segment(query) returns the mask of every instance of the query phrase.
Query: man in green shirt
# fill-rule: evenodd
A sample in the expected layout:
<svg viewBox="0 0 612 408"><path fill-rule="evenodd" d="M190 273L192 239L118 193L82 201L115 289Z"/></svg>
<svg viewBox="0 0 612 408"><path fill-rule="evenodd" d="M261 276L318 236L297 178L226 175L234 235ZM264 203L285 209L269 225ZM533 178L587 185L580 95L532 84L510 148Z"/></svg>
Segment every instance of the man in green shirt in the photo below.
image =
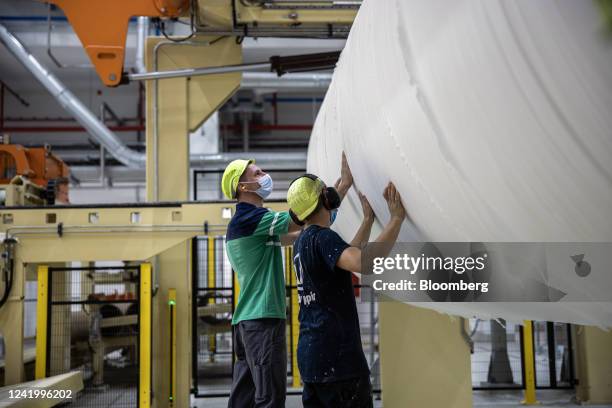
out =
<svg viewBox="0 0 612 408"><path fill-rule="evenodd" d="M235 160L226 167L222 180L222 190L227 199L237 199L236 210L228 226L226 237L226 251L233 269L236 273L240 288L238 302L233 316L234 344L236 359L228 408L260 407L279 408L285 407L287 358L286 351L286 312L285 285L281 246L292 244L301 228L292 221L288 212L274 212L263 207L263 201L272 193L273 183L271 177L257 166L253 160ZM344 157L342 176L337 184L342 197L352 184L352 178Z"/></svg>

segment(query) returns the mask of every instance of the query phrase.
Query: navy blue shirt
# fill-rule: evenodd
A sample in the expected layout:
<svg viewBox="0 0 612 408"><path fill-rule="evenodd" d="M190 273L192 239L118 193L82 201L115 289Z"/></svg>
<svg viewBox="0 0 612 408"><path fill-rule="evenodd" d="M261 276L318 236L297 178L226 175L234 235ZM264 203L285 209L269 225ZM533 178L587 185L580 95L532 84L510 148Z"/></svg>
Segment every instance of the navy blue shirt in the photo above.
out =
<svg viewBox="0 0 612 408"><path fill-rule="evenodd" d="M334 230L313 225L304 230L294 244L294 261L300 309L299 313L300 329L298 345L298 365L303 381L314 383L330 382L370 375L362 347L358 317L351 273L336 266L336 262L344 250L350 246Z"/></svg>

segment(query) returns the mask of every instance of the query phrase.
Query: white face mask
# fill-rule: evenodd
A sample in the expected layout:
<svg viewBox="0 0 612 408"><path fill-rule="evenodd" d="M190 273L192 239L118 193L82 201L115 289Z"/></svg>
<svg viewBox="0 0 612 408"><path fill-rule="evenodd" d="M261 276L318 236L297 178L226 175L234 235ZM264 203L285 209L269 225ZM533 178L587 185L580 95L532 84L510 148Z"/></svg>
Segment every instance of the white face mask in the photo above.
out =
<svg viewBox="0 0 612 408"><path fill-rule="evenodd" d="M257 180L260 186L259 189L254 192L262 198L262 199L266 199L271 193L273 189L273 181L270 175L268 173Z"/></svg>

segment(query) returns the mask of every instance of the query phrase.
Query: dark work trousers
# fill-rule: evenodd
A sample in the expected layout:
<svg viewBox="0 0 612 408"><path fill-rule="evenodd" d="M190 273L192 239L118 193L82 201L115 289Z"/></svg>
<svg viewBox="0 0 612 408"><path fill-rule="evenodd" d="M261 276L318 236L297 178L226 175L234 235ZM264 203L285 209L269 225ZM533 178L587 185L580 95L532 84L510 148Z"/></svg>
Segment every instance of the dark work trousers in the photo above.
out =
<svg viewBox="0 0 612 408"><path fill-rule="evenodd" d="M233 326L234 334L234 348L236 359L234 367L232 387L228 404L228 408L285 408L287 373L286 324L284 319L264 318L260 319L242 321Z"/></svg>
<svg viewBox="0 0 612 408"><path fill-rule="evenodd" d="M304 408L373 408L372 393L372 388L369 377L361 377L352 379L326 383L304 383L302 399Z"/></svg>

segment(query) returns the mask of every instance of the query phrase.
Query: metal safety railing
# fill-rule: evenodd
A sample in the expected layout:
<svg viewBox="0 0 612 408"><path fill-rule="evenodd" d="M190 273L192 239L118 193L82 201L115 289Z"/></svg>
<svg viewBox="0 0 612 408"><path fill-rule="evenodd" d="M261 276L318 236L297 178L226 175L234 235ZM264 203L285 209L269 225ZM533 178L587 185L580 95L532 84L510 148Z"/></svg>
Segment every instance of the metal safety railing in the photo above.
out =
<svg viewBox="0 0 612 408"><path fill-rule="evenodd" d="M151 406L151 348L152 344L151 303L151 265L146 263L139 266L83 267L59 267L39 265L38 270L37 324L35 376L39 379L76 370L82 371L85 387L71 403L76 407L105 407L111 404L115 407L137 407L145 408Z"/></svg>

